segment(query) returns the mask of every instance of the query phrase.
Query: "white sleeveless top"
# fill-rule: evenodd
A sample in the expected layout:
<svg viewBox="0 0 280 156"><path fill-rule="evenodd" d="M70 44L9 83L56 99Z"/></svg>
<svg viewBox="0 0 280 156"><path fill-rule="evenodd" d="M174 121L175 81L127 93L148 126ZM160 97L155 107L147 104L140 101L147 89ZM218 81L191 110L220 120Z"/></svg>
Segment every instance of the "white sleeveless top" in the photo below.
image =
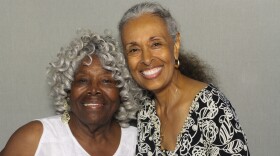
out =
<svg viewBox="0 0 280 156"><path fill-rule="evenodd" d="M43 133L42 135L36 151L35 156L90 156L82 147L78 142L74 136L73 136L68 124L62 123L60 115L50 117L41 119L38 120L43 124ZM119 146L117 150L113 156L135 156L137 136L137 129L131 126L127 128L121 128L121 138Z"/></svg>

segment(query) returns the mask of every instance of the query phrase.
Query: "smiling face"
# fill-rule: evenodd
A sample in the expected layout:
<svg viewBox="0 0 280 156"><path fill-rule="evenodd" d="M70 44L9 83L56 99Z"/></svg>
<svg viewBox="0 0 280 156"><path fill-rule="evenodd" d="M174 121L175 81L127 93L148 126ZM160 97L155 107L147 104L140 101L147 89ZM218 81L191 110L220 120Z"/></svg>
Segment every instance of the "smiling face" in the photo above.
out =
<svg viewBox="0 0 280 156"><path fill-rule="evenodd" d="M76 70L74 76L74 80L71 85L70 100L71 111L73 112L74 116L78 118L78 120L85 124L90 124L103 125L110 122L113 117L114 113L118 110L120 103L119 89L116 87L116 83L112 76L111 72L104 69L101 64L97 56L92 56L92 63L89 65L87 65L83 62L88 62L90 58L86 57L82 61L80 66Z"/></svg>
<svg viewBox="0 0 280 156"><path fill-rule="evenodd" d="M131 73L136 82L145 89L155 92L159 91L163 89L171 83L175 68L174 67L175 58L178 58L179 46L179 41L174 42L168 31L167 27L165 23L162 19L157 16L149 14L145 14L130 20L123 26L121 36L125 55L127 59L128 65Z"/></svg>

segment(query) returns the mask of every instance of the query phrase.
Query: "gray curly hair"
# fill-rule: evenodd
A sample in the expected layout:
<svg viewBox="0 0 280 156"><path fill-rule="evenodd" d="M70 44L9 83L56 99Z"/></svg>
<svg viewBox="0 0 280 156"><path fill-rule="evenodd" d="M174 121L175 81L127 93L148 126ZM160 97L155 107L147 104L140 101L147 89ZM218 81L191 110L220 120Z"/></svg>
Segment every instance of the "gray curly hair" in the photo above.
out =
<svg viewBox="0 0 280 156"><path fill-rule="evenodd" d="M118 29L119 29L120 36L122 35L123 27L128 21L134 18L136 18L144 14L152 14L159 17L163 20L164 20L167 26L169 34L170 34L174 42L176 41L176 36L179 32L178 24L172 16L169 10L168 10L163 7L159 3L153 2L143 2L133 6L125 12L119 23ZM179 67L180 72L185 75L196 80L202 81L202 82L215 84L217 87L217 81L215 77L215 74L211 67L203 61L193 53L188 52L188 53L182 48L180 48L179 55L180 66Z"/></svg>
<svg viewBox="0 0 280 156"><path fill-rule="evenodd" d="M67 111L63 106L68 95L69 91L71 91L71 84L74 79L74 74L81 61L85 57L89 57L90 60L92 60L92 54L96 55L99 59L103 68L108 70L112 72L114 79L118 82L117 86L120 90L121 103L119 108L117 112L114 117L119 122L120 126L125 127L129 126L129 122L131 119L135 119L135 115L139 108L138 102L139 104L141 99L136 97L142 97L140 87L139 89L132 79L127 68L123 55L119 52L120 48L118 43L108 32L103 35L99 35L88 30L83 30L78 32L79 38L74 39L67 48L61 48L60 53L57 54L58 60L50 63L49 67L47 68L48 72L48 82L51 88L51 94L53 98L56 109L57 115Z"/></svg>

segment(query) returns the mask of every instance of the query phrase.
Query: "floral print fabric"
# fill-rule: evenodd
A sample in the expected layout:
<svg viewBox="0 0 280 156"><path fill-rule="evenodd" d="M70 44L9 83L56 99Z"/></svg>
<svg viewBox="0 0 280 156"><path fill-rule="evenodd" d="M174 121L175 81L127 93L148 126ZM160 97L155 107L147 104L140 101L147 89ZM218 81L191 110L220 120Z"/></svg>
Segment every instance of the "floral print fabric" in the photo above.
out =
<svg viewBox="0 0 280 156"><path fill-rule="evenodd" d="M183 127L180 134L178 135L176 147L174 151L169 151L161 150L160 145L160 121L156 113L154 101L146 102L143 109L139 112L137 124L138 130L137 156L148 156L152 155L161 156L169 155L180 156L228 156L226 155L239 156L250 155L247 145L247 141L244 133L240 126L234 109L227 98L217 89L213 85L209 85L198 93L193 101Z"/></svg>

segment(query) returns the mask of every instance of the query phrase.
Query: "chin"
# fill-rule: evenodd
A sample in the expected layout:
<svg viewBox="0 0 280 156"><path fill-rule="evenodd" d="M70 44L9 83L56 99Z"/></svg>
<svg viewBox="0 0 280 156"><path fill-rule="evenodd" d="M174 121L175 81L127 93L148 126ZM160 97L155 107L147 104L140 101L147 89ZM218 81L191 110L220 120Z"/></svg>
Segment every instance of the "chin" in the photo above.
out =
<svg viewBox="0 0 280 156"><path fill-rule="evenodd" d="M143 88L152 92L156 92L156 91L161 89L161 85L157 85L153 83L144 83L146 84L142 85L142 89Z"/></svg>

